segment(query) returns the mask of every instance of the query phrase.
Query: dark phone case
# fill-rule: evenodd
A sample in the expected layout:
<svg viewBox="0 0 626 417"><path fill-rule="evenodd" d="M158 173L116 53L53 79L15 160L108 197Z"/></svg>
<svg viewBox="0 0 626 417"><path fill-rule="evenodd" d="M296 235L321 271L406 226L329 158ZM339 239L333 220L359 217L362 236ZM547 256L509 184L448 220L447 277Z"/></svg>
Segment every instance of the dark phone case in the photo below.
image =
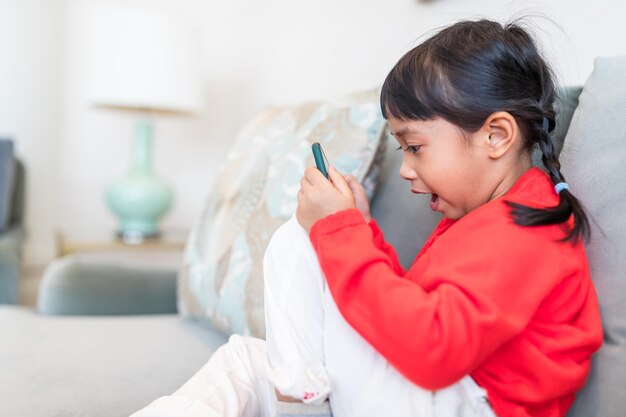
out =
<svg viewBox="0 0 626 417"><path fill-rule="evenodd" d="M317 167L322 173L326 178L329 178L324 159L324 154L320 144L316 141L312 146L312 150L315 161Z"/></svg>

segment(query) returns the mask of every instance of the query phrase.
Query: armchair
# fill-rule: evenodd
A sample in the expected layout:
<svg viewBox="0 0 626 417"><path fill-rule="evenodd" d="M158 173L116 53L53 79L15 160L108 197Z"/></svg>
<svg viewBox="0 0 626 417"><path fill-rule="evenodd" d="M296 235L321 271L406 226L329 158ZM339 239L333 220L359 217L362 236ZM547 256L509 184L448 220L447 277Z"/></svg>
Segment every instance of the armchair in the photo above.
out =
<svg viewBox="0 0 626 417"><path fill-rule="evenodd" d="M3 139L0 143L0 160L0 165L6 168L0 170L0 207L7 209L5 213L0 209L3 218L0 219L0 304L17 304L19 297L19 283L21 267L22 249L21 250L24 235L23 218L24 214L25 172L23 163L18 159L13 157L11 142ZM7 225L1 224L5 220Z"/></svg>

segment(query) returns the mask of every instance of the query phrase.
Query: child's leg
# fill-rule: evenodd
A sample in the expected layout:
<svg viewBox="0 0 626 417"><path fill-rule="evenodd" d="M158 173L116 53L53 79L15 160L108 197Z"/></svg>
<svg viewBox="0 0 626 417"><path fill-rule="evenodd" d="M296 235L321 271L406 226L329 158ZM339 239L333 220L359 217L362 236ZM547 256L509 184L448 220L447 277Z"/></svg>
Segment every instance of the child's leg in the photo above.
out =
<svg viewBox="0 0 626 417"><path fill-rule="evenodd" d="M461 381L438 391L428 391L412 383L402 375L345 321L328 291L325 295L325 357L327 370L331 378L333 390L330 396L331 408L335 416L360 416L364 417L384 415L388 417L416 416L425 417L496 417L486 400L486 391L477 386L470 376L465 376Z"/></svg>
<svg viewBox="0 0 626 417"><path fill-rule="evenodd" d="M264 262L264 298L268 360L268 374L281 394L315 405L320 405L326 400L330 391L330 382L324 365L323 335L324 313L322 304L325 284L315 253L311 252L307 234L294 216L274 233L265 253Z"/></svg>
<svg viewBox="0 0 626 417"><path fill-rule="evenodd" d="M214 353L206 364L188 381L172 395L159 398L143 409L135 413L130 417L274 417L276 412L276 402L273 384L265 378L265 363L267 355L265 343L262 339L232 335L227 343L223 345Z"/></svg>
<svg viewBox="0 0 626 417"><path fill-rule="evenodd" d="M345 321L326 286L324 277L307 234L294 217L279 229L272 239L265 256L265 299L268 354L272 369L270 376L282 394L304 399L306 392L321 393L315 398L322 399L329 390L330 406L335 417L403 416L444 417L494 416L490 409L481 408L484 403L484 392L467 376L460 382L437 392L427 391L411 383L394 368Z"/></svg>
<svg viewBox="0 0 626 417"><path fill-rule="evenodd" d="M282 226L274 235L266 252L264 265L265 283L265 304L268 342L259 339L234 335L214 353L208 362L186 383L172 395L159 398L130 417L274 417L277 411L285 416L292 415L324 416L330 414L327 399L330 386L323 363L323 317L322 300L323 292L319 285L324 283L320 272L312 276L310 270L320 269L316 258L307 258L310 254L305 243L309 241L306 234L294 218ZM283 394L303 400L309 404L296 404L276 402L275 387ZM307 323L299 323L300 318Z"/></svg>

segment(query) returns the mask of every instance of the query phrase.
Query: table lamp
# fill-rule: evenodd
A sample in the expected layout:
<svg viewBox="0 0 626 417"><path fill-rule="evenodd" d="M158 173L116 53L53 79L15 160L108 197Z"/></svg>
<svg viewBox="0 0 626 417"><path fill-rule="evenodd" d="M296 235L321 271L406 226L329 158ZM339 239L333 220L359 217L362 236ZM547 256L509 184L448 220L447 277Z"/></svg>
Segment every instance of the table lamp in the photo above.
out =
<svg viewBox="0 0 626 417"><path fill-rule="evenodd" d="M106 203L119 220L118 236L131 243L159 236L158 220L166 213L172 202L172 192L170 187L154 173L152 161L152 117L160 112L177 113L194 113L201 109L200 54L200 39L188 28L168 16L160 15L150 11L118 8L101 11L93 23L90 50L90 102L98 106L136 112L138 116L131 150L130 167L125 175L113 181L106 189Z"/></svg>

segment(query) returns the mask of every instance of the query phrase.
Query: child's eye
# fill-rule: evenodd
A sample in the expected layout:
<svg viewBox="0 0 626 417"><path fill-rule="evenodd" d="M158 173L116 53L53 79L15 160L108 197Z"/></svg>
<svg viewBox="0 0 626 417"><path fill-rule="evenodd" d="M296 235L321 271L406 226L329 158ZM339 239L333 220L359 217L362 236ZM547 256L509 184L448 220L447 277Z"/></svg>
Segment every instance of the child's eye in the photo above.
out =
<svg viewBox="0 0 626 417"><path fill-rule="evenodd" d="M409 151L413 154L416 154L419 150L421 147L421 145L410 145L412 146L407 146L407 148L403 150L401 146L397 146L399 147L395 149L398 150Z"/></svg>

